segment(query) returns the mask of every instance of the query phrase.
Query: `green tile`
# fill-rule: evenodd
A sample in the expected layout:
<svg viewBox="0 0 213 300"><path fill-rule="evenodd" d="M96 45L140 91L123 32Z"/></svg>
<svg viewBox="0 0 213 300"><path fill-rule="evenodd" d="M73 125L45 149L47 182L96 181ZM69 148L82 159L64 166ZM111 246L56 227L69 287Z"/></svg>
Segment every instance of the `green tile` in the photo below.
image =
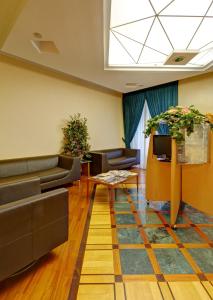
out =
<svg viewBox="0 0 213 300"><path fill-rule="evenodd" d="M206 241L202 239L202 237L196 232L194 228L177 228L177 230L175 230L175 234L177 235L181 242L182 243L206 243Z"/></svg>
<svg viewBox="0 0 213 300"><path fill-rule="evenodd" d="M157 214L153 213L139 213L140 221L141 219L142 224L162 224L162 223Z"/></svg>
<svg viewBox="0 0 213 300"><path fill-rule="evenodd" d="M115 215L116 223L117 224L136 224L136 222L133 214L117 214Z"/></svg>
<svg viewBox="0 0 213 300"><path fill-rule="evenodd" d="M213 218L211 217L209 217L202 213L191 213L187 212L188 217L189 217L192 222L192 223L197 224L213 224Z"/></svg>
<svg viewBox="0 0 213 300"><path fill-rule="evenodd" d="M178 215L176 222L176 224L187 224L187 222L182 215ZM165 219L168 224L170 224L170 213L161 213L161 214Z"/></svg>
<svg viewBox="0 0 213 300"><path fill-rule="evenodd" d="M190 274L194 273L191 267L188 263L179 249L154 249L154 252L157 258L157 260L160 266L162 273L167 274Z"/></svg>
<svg viewBox="0 0 213 300"><path fill-rule="evenodd" d="M213 227L199 227L207 236L209 239L210 240L212 240L213 242Z"/></svg>
<svg viewBox="0 0 213 300"><path fill-rule="evenodd" d="M174 241L172 237L170 235L165 228L144 228L145 231L147 236L150 243L162 243L166 244L170 243L174 243Z"/></svg>
<svg viewBox="0 0 213 300"><path fill-rule="evenodd" d="M213 249L207 248L209 249L201 248L196 248L192 249L188 249L188 250L197 264L204 273L213 273Z"/></svg>
<svg viewBox="0 0 213 300"><path fill-rule="evenodd" d="M114 203L114 210L117 211L130 211L131 209L130 204L128 203Z"/></svg>
<svg viewBox="0 0 213 300"><path fill-rule="evenodd" d="M120 254L122 273L125 274L153 274L154 272L151 264L149 258L145 249L122 249L120 250Z"/></svg>
<svg viewBox="0 0 213 300"><path fill-rule="evenodd" d="M136 228L120 228L118 229L117 230L117 234L119 242L119 243L124 244L142 244L143 242L142 238L138 229Z"/></svg>

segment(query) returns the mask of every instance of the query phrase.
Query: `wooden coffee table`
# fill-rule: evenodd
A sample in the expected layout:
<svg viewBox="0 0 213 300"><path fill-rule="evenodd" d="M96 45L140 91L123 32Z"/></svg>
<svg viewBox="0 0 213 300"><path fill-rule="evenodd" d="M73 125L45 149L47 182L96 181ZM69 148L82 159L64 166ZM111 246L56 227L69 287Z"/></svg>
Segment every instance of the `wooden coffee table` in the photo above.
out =
<svg viewBox="0 0 213 300"><path fill-rule="evenodd" d="M138 173L128 172L131 173L130 175L124 178L118 177L120 176L115 176L115 180L110 182L105 181L104 178L98 178L95 176L87 178L87 198L89 201L90 197L90 189L91 183L93 186L92 191L94 191L95 190L97 185L99 184L107 186L109 194L109 200L112 201L113 201L114 197L114 192L115 188L119 186L121 183L125 183L131 178L136 178L137 190L137 194L138 192L139 177ZM101 176L103 174L99 174L96 176ZM103 173L105 174L109 173L108 171L107 173Z"/></svg>

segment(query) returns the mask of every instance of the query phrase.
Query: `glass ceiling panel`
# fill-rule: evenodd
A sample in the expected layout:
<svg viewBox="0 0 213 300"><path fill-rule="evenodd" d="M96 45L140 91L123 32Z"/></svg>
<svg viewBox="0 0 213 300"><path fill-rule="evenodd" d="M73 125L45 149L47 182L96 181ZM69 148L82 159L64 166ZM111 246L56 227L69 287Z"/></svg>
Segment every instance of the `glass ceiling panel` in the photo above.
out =
<svg viewBox="0 0 213 300"><path fill-rule="evenodd" d="M114 65L130 65L134 63L134 61L128 54L113 34L114 33L110 33L109 50L109 64ZM113 52L112 50L113 48Z"/></svg>
<svg viewBox="0 0 213 300"><path fill-rule="evenodd" d="M157 14L162 10L170 3L174 1L175 0L152 0L149 2L151 2L153 6L155 11Z"/></svg>
<svg viewBox="0 0 213 300"><path fill-rule="evenodd" d="M142 45L142 44L136 42L129 39L130 38L125 37L122 35L115 32L114 33L114 34L120 42L121 47L123 46L131 57L132 57L136 64L136 62L137 62L143 46Z"/></svg>
<svg viewBox="0 0 213 300"><path fill-rule="evenodd" d="M138 20L154 15L154 12L148 0L130 0L132 1L126 0L112 0L111 3L111 27L112 27Z"/></svg>
<svg viewBox="0 0 213 300"><path fill-rule="evenodd" d="M189 46L189 49L199 49L205 46L210 40L210 36L213 41L213 18L205 18L202 23L195 35L192 41ZM211 28L212 29L211 34L209 30L209 29Z"/></svg>
<svg viewBox="0 0 213 300"><path fill-rule="evenodd" d="M142 54L140 58L139 63L159 65L159 64L162 65L162 64L166 59L167 56L146 47L143 48Z"/></svg>
<svg viewBox="0 0 213 300"><path fill-rule="evenodd" d="M186 49L192 37L199 25L202 19L203 18L197 17L159 17L160 20L164 28L167 33L170 40L174 48L180 50L182 49Z"/></svg>
<svg viewBox="0 0 213 300"><path fill-rule="evenodd" d="M212 16L213 18L213 3L208 11L207 16Z"/></svg>
<svg viewBox="0 0 213 300"><path fill-rule="evenodd" d="M109 28L109 44L108 61L109 65L131 67L157 67L182 70L191 70L192 67L196 68L213 65L213 36L212 32L213 26L213 0L111 0L111 14ZM176 58L184 53L187 59L188 52L193 51L200 52L190 61L184 65L177 65ZM170 57L169 64L168 63L168 57Z"/></svg>
<svg viewBox="0 0 213 300"><path fill-rule="evenodd" d="M173 16L177 15L188 16L186 15L196 16L200 16L205 15L210 4L211 4L212 0L204 0L200 1L196 0L175 0L164 10L161 13L161 15L173 15Z"/></svg>
<svg viewBox="0 0 213 300"><path fill-rule="evenodd" d="M132 39L141 43L144 43L146 39L148 33L153 22L154 18L155 17L151 17L151 18L146 19L126 25L113 28L113 32L114 31L118 32Z"/></svg>
<svg viewBox="0 0 213 300"><path fill-rule="evenodd" d="M154 23L149 34L148 38L146 42L146 45L158 51L168 55L172 52L173 49L170 42L169 41L158 19L156 18Z"/></svg>

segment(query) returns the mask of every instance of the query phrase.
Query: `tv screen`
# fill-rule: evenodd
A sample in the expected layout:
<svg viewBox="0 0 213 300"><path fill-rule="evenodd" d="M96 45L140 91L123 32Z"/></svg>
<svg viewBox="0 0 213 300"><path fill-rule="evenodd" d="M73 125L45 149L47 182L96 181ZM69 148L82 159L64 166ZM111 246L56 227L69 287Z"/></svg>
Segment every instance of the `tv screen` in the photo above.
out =
<svg viewBox="0 0 213 300"><path fill-rule="evenodd" d="M157 156L159 157L157 158L161 158L166 160L170 160L171 158L171 136L167 135L154 135L153 138L153 154Z"/></svg>

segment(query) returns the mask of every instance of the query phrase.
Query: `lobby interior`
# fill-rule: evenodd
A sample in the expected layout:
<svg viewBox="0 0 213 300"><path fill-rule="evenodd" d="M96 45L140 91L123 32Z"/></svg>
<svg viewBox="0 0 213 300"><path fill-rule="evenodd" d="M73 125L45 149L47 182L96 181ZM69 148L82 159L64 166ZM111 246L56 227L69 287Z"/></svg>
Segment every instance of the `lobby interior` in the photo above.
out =
<svg viewBox="0 0 213 300"><path fill-rule="evenodd" d="M193 105L203 114L213 112L213 68L211 64L204 70L130 70L106 68L104 42L104 1L95 1L72 0L69 4L64 0L60 4L56 1L14 0L9 1L3 0L0 22L0 160L47 155L61 153L63 144L63 127L69 116L78 113L87 118L91 149L105 149L124 148L124 132L123 101L124 95L154 88L177 81L178 97L178 105L185 107ZM83 175L80 180L67 186L69 194L69 233L68 240L37 261L35 265L27 270L0 282L0 300L25 299L80 299L120 300L155 299L213 299L213 220L211 214L206 214L188 205L182 205L177 220L177 229L171 228L169 218L170 208L167 202L150 202L148 206L146 199L146 170L138 165L130 170L139 174L139 193L137 193L135 181L131 180L117 188L116 195L113 201L109 201L107 188L100 185L89 200L87 194L87 178ZM60 53L39 53L31 41L55 41ZM190 189L196 189L192 182Z"/></svg>

